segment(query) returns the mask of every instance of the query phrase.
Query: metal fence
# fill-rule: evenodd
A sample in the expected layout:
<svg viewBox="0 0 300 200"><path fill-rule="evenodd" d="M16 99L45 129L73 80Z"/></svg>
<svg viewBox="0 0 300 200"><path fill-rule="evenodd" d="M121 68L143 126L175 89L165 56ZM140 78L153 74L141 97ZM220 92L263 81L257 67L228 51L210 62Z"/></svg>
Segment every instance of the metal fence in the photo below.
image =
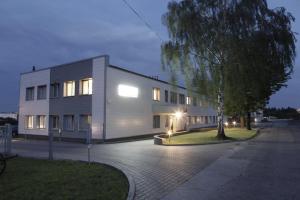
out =
<svg viewBox="0 0 300 200"><path fill-rule="evenodd" d="M8 124L4 126L0 126L0 153L9 154L11 154L11 150L12 134L12 128L10 124Z"/></svg>

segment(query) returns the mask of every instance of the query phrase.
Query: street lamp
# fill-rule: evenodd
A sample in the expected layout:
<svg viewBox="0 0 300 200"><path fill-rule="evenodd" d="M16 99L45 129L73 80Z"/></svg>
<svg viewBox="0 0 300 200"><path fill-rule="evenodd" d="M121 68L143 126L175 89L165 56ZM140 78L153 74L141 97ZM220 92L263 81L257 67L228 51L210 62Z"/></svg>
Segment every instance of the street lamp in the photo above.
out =
<svg viewBox="0 0 300 200"><path fill-rule="evenodd" d="M226 128L228 128L229 123L227 122L224 123Z"/></svg>
<svg viewBox="0 0 300 200"><path fill-rule="evenodd" d="M176 118L181 118L183 114L182 112L178 111L176 111L175 114Z"/></svg>
<svg viewBox="0 0 300 200"><path fill-rule="evenodd" d="M235 128L236 126L236 121L233 121L233 124Z"/></svg>
<svg viewBox="0 0 300 200"><path fill-rule="evenodd" d="M172 134L172 130L168 130L167 133L169 137L169 142L170 144L170 139Z"/></svg>

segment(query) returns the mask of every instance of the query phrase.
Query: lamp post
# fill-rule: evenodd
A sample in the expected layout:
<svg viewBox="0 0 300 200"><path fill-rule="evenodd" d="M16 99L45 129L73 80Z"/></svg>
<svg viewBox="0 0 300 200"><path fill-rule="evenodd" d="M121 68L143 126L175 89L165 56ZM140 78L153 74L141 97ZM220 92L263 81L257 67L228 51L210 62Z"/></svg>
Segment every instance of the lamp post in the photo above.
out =
<svg viewBox="0 0 300 200"><path fill-rule="evenodd" d="M235 128L236 126L236 121L233 121L233 124Z"/></svg>

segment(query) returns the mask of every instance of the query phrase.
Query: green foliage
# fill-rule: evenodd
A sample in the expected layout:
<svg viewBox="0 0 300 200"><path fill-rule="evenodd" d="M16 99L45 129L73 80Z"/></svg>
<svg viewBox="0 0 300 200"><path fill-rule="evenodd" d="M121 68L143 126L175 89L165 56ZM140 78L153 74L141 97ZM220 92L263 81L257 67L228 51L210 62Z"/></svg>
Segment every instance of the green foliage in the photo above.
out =
<svg viewBox="0 0 300 200"><path fill-rule="evenodd" d="M285 108L265 108L264 111L264 116L269 117L275 117L279 119L300 119L300 114L296 109L289 107Z"/></svg>
<svg viewBox="0 0 300 200"><path fill-rule="evenodd" d="M226 114L244 114L264 107L268 101L270 96L281 88L290 77L293 69L295 54L295 38L291 28L291 23L295 18L283 8L269 9L266 0L183 0L179 2L172 1L168 4L168 11L163 17L163 22L168 29L170 40L162 45L162 60L163 68L171 71L174 81L178 72L182 72L186 78L187 87L198 92L210 99L215 99L215 104L218 95L224 92ZM219 101L218 106L223 104Z"/></svg>

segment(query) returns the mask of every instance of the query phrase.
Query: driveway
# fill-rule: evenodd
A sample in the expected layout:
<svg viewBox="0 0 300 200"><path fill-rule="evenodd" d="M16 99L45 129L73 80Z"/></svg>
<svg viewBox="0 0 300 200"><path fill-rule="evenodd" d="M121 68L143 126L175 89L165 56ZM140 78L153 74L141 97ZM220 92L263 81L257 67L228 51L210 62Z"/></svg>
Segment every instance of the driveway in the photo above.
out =
<svg viewBox="0 0 300 200"><path fill-rule="evenodd" d="M300 155L300 127L296 124L289 124L286 122L276 122L273 128L267 128L263 130L261 135L254 139L247 142L230 143L211 145L189 146L161 146L153 145L153 140L148 140L122 143L93 145L91 157L93 161L104 162L112 162L126 169L133 176L136 186L136 199L253 199L293 199L300 198L298 191L300 191ZM85 144L63 143L56 142L54 145L54 158L60 158L82 160L87 160L87 149ZM45 141L15 141L13 144L13 150L20 155L42 157L47 157L48 143Z"/></svg>

